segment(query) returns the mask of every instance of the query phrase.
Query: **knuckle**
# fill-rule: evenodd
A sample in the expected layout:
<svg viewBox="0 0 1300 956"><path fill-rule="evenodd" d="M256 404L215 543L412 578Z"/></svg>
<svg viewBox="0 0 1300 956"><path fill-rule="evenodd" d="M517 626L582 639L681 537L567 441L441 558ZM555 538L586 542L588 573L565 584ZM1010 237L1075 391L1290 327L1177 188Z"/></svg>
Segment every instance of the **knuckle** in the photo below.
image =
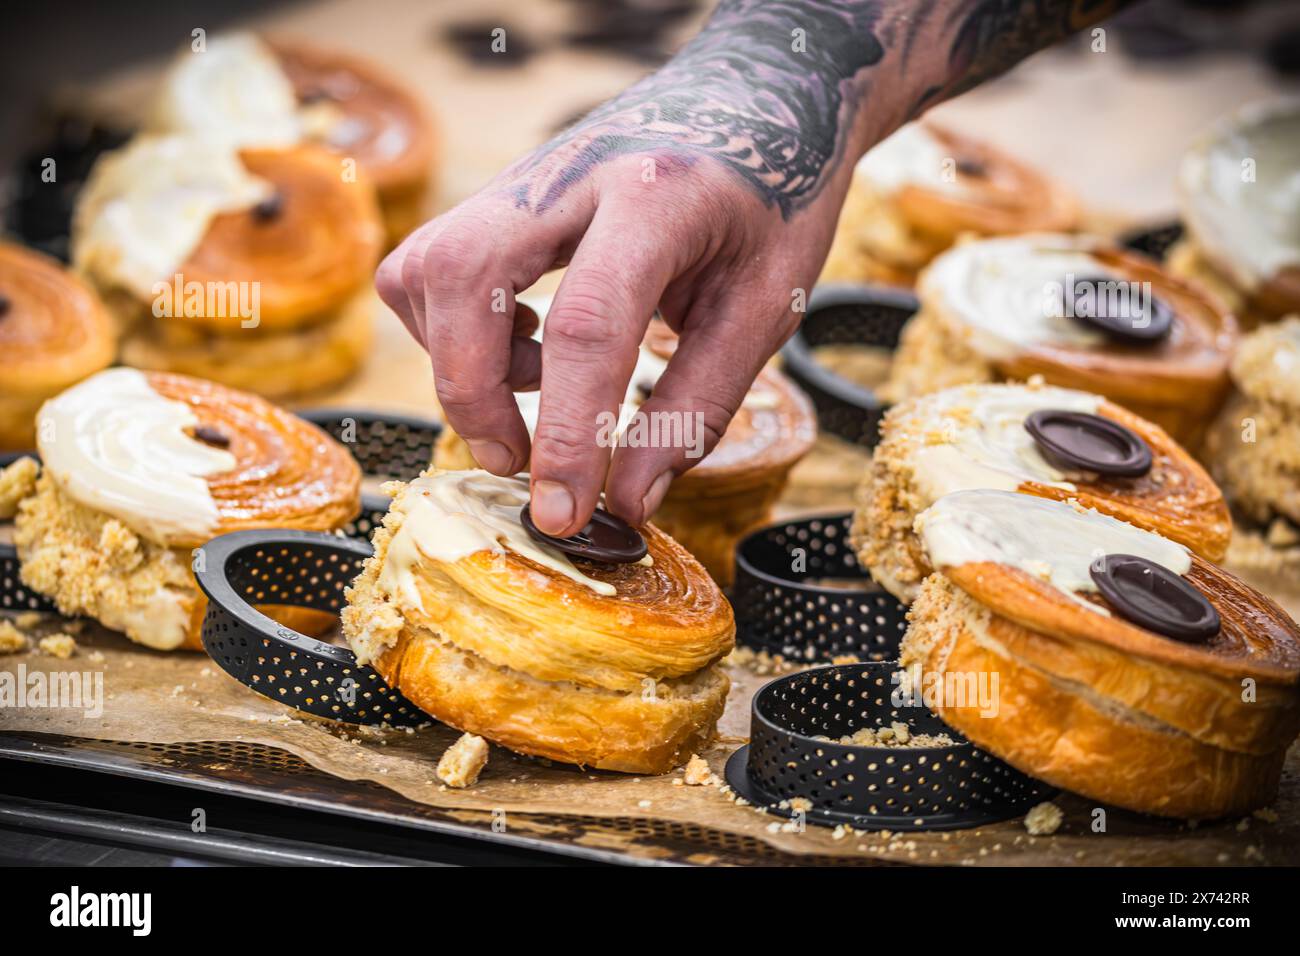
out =
<svg viewBox="0 0 1300 956"><path fill-rule="evenodd" d="M543 459L552 464L568 465L583 461L588 457L595 446L595 431L575 422L563 421L541 422L533 439L534 459Z"/></svg>
<svg viewBox="0 0 1300 956"><path fill-rule="evenodd" d="M403 279L403 274L405 255L398 252L393 252L386 256L376 271L375 280L376 291L382 300L391 307L398 301L405 301L406 289Z"/></svg>
<svg viewBox="0 0 1300 956"><path fill-rule="evenodd" d="M468 411L480 407L491 390L482 383L472 378L464 381L439 375L435 382L435 388L438 399L444 410L452 413Z"/></svg>
<svg viewBox="0 0 1300 956"><path fill-rule="evenodd" d="M458 229L449 229L430 241L420 257L408 256L408 264L415 259L415 270L406 276L409 287L412 282L422 288L427 281L437 287L458 286L474 281L485 271L490 255L488 245L472 234Z"/></svg>

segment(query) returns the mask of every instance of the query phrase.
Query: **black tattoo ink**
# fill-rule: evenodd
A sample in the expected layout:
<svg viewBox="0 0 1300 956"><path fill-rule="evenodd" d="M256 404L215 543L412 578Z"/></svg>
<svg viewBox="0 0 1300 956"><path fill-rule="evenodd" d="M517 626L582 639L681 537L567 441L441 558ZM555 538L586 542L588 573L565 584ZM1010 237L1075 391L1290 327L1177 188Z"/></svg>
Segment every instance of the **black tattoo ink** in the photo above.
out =
<svg viewBox="0 0 1300 956"><path fill-rule="evenodd" d="M867 96L872 69L888 56L898 57L898 72L911 76L913 59L919 61L917 73L944 81L894 93L912 98L910 109L895 114L912 119L929 107L1004 71L1031 53L1112 12L1127 0L722 0L706 28L661 69L585 117L507 173L515 205L540 215L550 210L603 163L623 155L641 153L666 158L711 157L745 180L766 205L777 208L786 220L817 197L842 155L857 111Z"/></svg>

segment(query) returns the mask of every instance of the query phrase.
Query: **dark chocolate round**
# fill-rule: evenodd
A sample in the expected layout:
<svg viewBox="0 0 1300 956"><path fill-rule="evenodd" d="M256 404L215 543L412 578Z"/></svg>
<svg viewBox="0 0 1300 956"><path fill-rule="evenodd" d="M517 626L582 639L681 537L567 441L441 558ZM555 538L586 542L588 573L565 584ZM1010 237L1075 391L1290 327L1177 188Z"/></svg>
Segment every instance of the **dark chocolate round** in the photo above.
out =
<svg viewBox="0 0 1300 956"><path fill-rule="evenodd" d="M1221 625L1220 615L1202 593L1179 575L1160 565L1141 557L1124 554L1107 554L1090 566L1091 577L1113 610L1122 618L1163 636L1184 642L1197 643L1207 641L1219 632Z"/></svg>
<svg viewBox="0 0 1300 956"><path fill-rule="evenodd" d="M256 204L251 210L256 221L265 223L277 219L283 211L284 201L282 194L274 192Z"/></svg>
<svg viewBox="0 0 1300 956"><path fill-rule="evenodd" d="M550 545L567 554L596 562L621 564L634 563L644 558L648 551L646 541L637 530L619 518L602 509L597 509L586 526L575 535L565 538L553 537L540 531L531 519L530 506L526 504L521 510L520 519L524 528L534 540Z"/></svg>
<svg viewBox="0 0 1300 956"><path fill-rule="evenodd" d="M2 318L8 314L12 305L11 300L6 296L0 293L0 318Z"/></svg>
<svg viewBox="0 0 1300 956"><path fill-rule="evenodd" d="M1032 413L1025 419L1024 426L1049 460L1066 469L1083 470L1114 477L1136 477L1144 475L1151 469L1153 461L1151 449L1139 435L1115 421L1093 414L1043 408Z"/></svg>
<svg viewBox="0 0 1300 956"><path fill-rule="evenodd" d="M214 447L223 448L228 448L231 441L228 436L213 426L201 424L193 427L193 437L197 440Z"/></svg>
<svg viewBox="0 0 1300 956"><path fill-rule="evenodd" d="M1153 295L1147 296L1143 302L1134 302L1133 288L1140 283L1130 280L1111 277L1072 277L1062 284L1064 314L1080 324L1102 332L1112 339L1125 344L1154 344L1169 335L1173 322L1173 313L1169 306ZM1122 287L1113 298L1108 291L1116 283Z"/></svg>

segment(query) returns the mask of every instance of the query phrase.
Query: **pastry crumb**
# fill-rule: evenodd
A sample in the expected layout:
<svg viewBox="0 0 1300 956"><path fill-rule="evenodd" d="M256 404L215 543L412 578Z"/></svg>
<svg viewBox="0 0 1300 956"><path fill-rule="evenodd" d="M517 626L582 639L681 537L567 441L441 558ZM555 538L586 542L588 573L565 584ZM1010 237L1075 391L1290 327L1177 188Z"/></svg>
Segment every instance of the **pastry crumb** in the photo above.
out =
<svg viewBox="0 0 1300 956"><path fill-rule="evenodd" d="M63 660L70 659L77 652L77 644L74 638L64 633L56 633L40 639L38 646L41 652Z"/></svg>
<svg viewBox="0 0 1300 956"><path fill-rule="evenodd" d="M29 646L28 638L12 623L6 620L0 620L0 654L14 654L26 651Z"/></svg>
<svg viewBox="0 0 1300 956"><path fill-rule="evenodd" d="M955 745L955 741L946 733L932 734L914 734L906 723L894 721L887 727L861 728L852 734L839 737L835 742L851 746L874 747L912 748L944 747ZM831 738L820 736L814 739L827 740Z"/></svg>
<svg viewBox="0 0 1300 956"><path fill-rule="evenodd" d="M449 787L464 788L474 785L488 760L489 748L486 739L466 732L444 752L436 768L436 777Z"/></svg>
<svg viewBox="0 0 1300 956"><path fill-rule="evenodd" d="M0 471L0 520L11 520L16 514L19 501L28 496L34 491L39 470L39 466L35 459L30 457L21 457Z"/></svg>
<svg viewBox="0 0 1300 956"><path fill-rule="evenodd" d="M34 628L40 626L45 617L41 612L33 611L28 611L17 614L13 619L13 623L20 631L29 632Z"/></svg>
<svg viewBox="0 0 1300 956"><path fill-rule="evenodd" d="M682 777L683 784L690 786L700 786L709 785L717 782L717 778L712 772L705 760L697 754L693 754L684 769Z"/></svg>
<svg viewBox="0 0 1300 956"><path fill-rule="evenodd" d="M1052 802L1044 802L1032 807L1023 820L1028 833L1034 836L1051 835L1057 831L1063 821L1063 811Z"/></svg>
<svg viewBox="0 0 1300 956"><path fill-rule="evenodd" d="M1252 816L1266 823L1275 823L1279 821L1279 816L1276 811L1268 807L1264 807L1254 811Z"/></svg>

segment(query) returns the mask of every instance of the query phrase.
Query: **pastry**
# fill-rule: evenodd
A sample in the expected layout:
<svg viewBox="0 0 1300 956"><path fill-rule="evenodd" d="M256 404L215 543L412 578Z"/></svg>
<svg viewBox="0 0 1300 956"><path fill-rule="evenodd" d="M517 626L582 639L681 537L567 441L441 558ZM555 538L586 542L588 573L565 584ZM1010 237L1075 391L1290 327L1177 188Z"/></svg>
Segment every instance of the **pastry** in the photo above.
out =
<svg viewBox="0 0 1300 956"><path fill-rule="evenodd" d="M35 413L46 399L87 376L106 367L112 360L115 346L112 322L93 290L51 258L16 245L0 242L0 373L0 449L32 449L35 440Z"/></svg>
<svg viewBox="0 0 1300 956"><path fill-rule="evenodd" d="M341 528L360 508L360 469L349 452L317 427L259 398L212 383L178 375L116 368L96 374L44 404L38 415L38 444L44 467L18 505L14 534L23 583L54 600L64 615L85 614L153 649L198 648L206 601L193 578L193 563L202 559L201 546L214 536L235 530L273 527L323 531ZM286 624L313 619L320 613L299 609ZM275 605L273 590L255 595L258 605Z"/></svg>
<svg viewBox="0 0 1300 956"><path fill-rule="evenodd" d="M134 366L202 377L279 398L340 383L359 366L370 344L373 294L369 281L380 251L382 230L370 188L340 179L336 159L316 146L229 151L197 137L142 137L99 161L78 204L73 231L73 264L96 285L124 330L122 360Z"/></svg>
<svg viewBox="0 0 1300 956"><path fill-rule="evenodd" d="M201 55L187 50L177 55L155 99L148 127L155 132L194 134L222 140L240 148L286 147L306 142L319 144L336 154L335 172L345 171L339 162L351 162L376 188L390 247L423 221L423 208L435 162L435 142L432 124L422 104L403 85L363 59L301 43L265 41L250 33L233 33L211 38Z"/></svg>
<svg viewBox="0 0 1300 956"><path fill-rule="evenodd" d="M1246 107L1209 130L1184 156L1179 172L1180 205L1187 236L1169 252L1169 269L1176 274L1199 281L1223 299L1247 328L1300 310L1300 192L1293 181L1300 166L1300 98Z"/></svg>
<svg viewBox="0 0 1300 956"><path fill-rule="evenodd" d="M1245 335L1230 367L1235 391L1207 437L1206 456L1238 516L1239 529L1229 554L1229 565L1243 573L1271 575L1279 585L1294 592L1300 584L1300 315L1273 323Z"/></svg>
<svg viewBox="0 0 1300 956"><path fill-rule="evenodd" d="M922 268L966 233L989 236L1038 231L1070 231L1078 226L1078 205L1070 193L1038 172L990 145L927 123L913 123L903 127L865 154L856 167L822 276L822 281L865 281L911 286Z"/></svg>
<svg viewBox="0 0 1300 956"><path fill-rule="evenodd" d="M894 406L885 418L870 467L859 489L851 537L861 563L881 585L905 603L914 600L923 579L933 572L914 527L916 516L942 497L955 491L983 488L1025 493L1058 500L1072 500L1179 542L1208 560L1221 560L1227 549L1233 526L1222 494L1204 470L1157 426L1096 395L1037 384L988 384L956 387Z"/></svg>
<svg viewBox="0 0 1300 956"><path fill-rule="evenodd" d="M917 526L931 564L940 570L922 584L900 652L909 686L922 702L972 742L1031 776L1109 804L1164 816L1199 819L1249 812L1274 799L1285 754L1300 727L1300 630L1273 601L1174 542L1075 504L1004 491L972 490L947 495L920 515ZM982 702L957 690L980 680L991 693Z"/></svg>
<svg viewBox="0 0 1300 956"><path fill-rule="evenodd" d="M907 323L882 397L894 402L959 384L1026 379L1039 374L1049 384L1097 393L1161 426L1177 441L1195 452L1228 391L1227 365L1237 339L1235 320L1196 286L1173 277L1146 258L1115 249L1091 237L1044 234L964 242L936 259L917 284L921 310Z"/></svg>
<svg viewBox="0 0 1300 956"><path fill-rule="evenodd" d="M702 567L677 543L650 524L641 529L646 557L621 564L573 557L553 540L527 532L519 514L528 500L528 477L501 478L480 470L445 472L432 470L408 484L389 483L392 507L373 537L374 553L348 592L342 629L361 662L370 664L405 697L443 723L523 753L591 767L635 773L663 773L682 763L711 737L730 685L717 661L733 647L734 621L730 606ZM612 518L636 544L636 532Z"/></svg>
<svg viewBox="0 0 1300 956"><path fill-rule="evenodd" d="M772 367L761 372L725 433L712 452L690 470L677 477L653 518L655 524L687 549L701 562L721 587L729 586L734 573L734 548L742 536L768 522L793 466L811 449L816 435L816 420L810 401L788 378ZM676 345L676 336L661 321L654 321L644 341L622 405L618 432L633 441L636 409L651 393ZM478 468L466 444L450 427L443 432L435 451L435 465L445 469ZM538 422L540 393L520 392L515 394L530 436Z"/></svg>

